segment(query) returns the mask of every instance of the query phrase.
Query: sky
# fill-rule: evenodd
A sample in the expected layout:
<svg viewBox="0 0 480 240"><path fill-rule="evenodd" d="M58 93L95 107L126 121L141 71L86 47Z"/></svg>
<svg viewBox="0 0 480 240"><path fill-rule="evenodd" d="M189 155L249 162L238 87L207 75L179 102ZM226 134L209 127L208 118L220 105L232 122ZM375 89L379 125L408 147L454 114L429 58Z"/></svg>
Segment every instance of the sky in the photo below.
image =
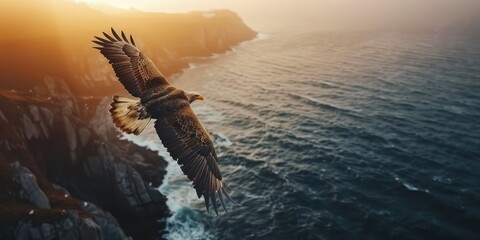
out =
<svg viewBox="0 0 480 240"><path fill-rule="evenodd" d="M349 26L376 26L385 23L397 23L415 25L429 24L444 25L469 17L480 18L480 0L75 0L79 2L84 2L96 4L106 4L117 7L126 8L134 8L146 11L171 12L186 12L196 10L206 10L222 8L230 9L238 13L247 23L255 25L260 23L271 22L286 24L305 24L306 22L326 27Z"/></svg>

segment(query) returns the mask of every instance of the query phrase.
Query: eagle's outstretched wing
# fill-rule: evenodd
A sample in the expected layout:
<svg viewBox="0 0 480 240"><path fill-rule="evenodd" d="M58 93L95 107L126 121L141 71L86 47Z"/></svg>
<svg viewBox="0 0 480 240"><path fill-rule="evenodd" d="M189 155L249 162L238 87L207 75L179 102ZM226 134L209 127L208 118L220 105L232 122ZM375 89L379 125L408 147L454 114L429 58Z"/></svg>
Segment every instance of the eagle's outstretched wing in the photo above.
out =
<svg viewBox="0 0 480 240"><path fill-rule="evenodd" d="M198 197L204 196L207 212L209 209L209 203L211 199L215 211L218 215L217 208L216 197L218 196L222 206L226 211L222 194L223 193L231 200L225 188L226 186L222 179L217 162L217 156L211 138L189 105L188 107L168 117L159 119L155 123L155 128L162 142L169 152L173 159L177 160L184 174L192 181L197 193Z"/></svg>
<svg viewBox="0 0 480 240"><path fill-rule="evenodd" d="M113 37L105 33L103 33L106 39L95 36L96 40L92 41L100 46L95 47L108 59L120 81L132 96L139 97L147 85L168 85L168 82L152 61L141 52L139 50L135 45L134 38L130 35L130 42L122 30L121 34L121 38L112 27L111 29Z"/></svg>
<svg viewBox="0 0 480 240"><path fill-rule="evenodd" d="M173 159L177 160L183 172L192 181L198 197L204 196L206 206L208 212L211 200L214 209L217 214L217 195L225 211L223 193L231 200L226 190L227 186L222 179L217 162L217 158L211 138L190 107L188 106L182 110L156 120L155 125L156 130L163 144L170 153ZM131 95L139 98L146 89L162 85L166 86L170 84L156 67L153 62L138 50L131 35L129 40L122 30L121 37L112 29L113 37L103 32L106 39L98 37L92 41L100 46L95 47L108 59L120 81ZM129 117L132 109L136 109L137 104L136 100L122 100L116 97L113 102L122 106L112 105L111 112L115 122L117 109L127 113L127 123L123 123L123 127L134 132L139 129ZM125 121L125 116L122 115L121 121ZM139 117L134 115L134 119Z"/></svg>

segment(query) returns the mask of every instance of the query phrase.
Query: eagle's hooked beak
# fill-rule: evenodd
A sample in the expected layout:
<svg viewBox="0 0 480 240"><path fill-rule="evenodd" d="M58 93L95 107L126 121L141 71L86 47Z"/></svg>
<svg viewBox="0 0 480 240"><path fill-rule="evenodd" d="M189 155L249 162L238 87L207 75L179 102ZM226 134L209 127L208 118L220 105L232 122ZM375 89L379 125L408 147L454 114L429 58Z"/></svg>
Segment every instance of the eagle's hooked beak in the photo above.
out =
<svg viewBox="0 0 480 240"><path fill-rule="evenodd" d="M185 94L189 102L191 103L197 100L204 100L204 97L198 93L197 92L189 91L185 91Z"/></svg>

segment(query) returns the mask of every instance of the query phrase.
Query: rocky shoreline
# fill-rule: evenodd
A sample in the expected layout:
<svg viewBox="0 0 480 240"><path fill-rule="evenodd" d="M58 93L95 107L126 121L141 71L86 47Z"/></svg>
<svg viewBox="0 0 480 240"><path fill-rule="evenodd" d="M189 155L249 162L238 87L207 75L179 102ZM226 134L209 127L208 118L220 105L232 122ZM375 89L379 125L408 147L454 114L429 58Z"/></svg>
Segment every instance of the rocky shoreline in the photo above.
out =
<svg viewBox="0 0 480 240"><path fill-rule="evenodd" d="M0 37L1 42L0 49L7 57L0 59L0 195L0 239L159 239L165 232L165 220L170 214L165 197L156 189L162 184L167 164L157 153L120 139L120 134L113 126L108 111L112 94L127 95L105 59L92 48L90 42L93 33L100 33L98 22L112 22L137 31L137 43L167 76L178 73L198 58L202 58L227 51L240 42L253 39L256 35L235 13L227 10L215 11L208 13L197 12L185 14L163 14L135 12L123 12L119 15L105 16L83 5L67 1L29 0L23 3L8 5L0 11L8 20L8 13L20 10L33 13L32 18L14 19L26 25L35 24L35 17L42 17L41 33L32 28L23 28L20 35L5 34ZM141 27L145 22L168 22L170 26L154 30ZM76 11L97 20L94 25L88 25L83 18L75 18ZM43 3L59 4L60 13L53 8L41 9ZM51 19L52 11L63 19L59 23ZM69 25L81 23L83 28L70 30ZM22 44L21 48L10 47L18 42ZM18 31L5 25L7 32Z"/></svg>
<svg viewBox="0 0 480 240"><path fill-rule="evenodd" d="M0 142L1 181L3 193L1 198L0 219L0 239L50 239L54 238L79 239L127 239L131 235L139 237L158 235L158 229L163 229L163 223L156 221L169 215L165 197L155 189L160 185L165 173L166 161L153 152L139 147L127 141L120 140L112 124L103 123L108 119L108 99L83 101L65 93L57 92L59 97L42 98L28 93L1 92L0 97L0 128L2 135ZM57 87L53 86L54 91L58 91Z"/></svg>

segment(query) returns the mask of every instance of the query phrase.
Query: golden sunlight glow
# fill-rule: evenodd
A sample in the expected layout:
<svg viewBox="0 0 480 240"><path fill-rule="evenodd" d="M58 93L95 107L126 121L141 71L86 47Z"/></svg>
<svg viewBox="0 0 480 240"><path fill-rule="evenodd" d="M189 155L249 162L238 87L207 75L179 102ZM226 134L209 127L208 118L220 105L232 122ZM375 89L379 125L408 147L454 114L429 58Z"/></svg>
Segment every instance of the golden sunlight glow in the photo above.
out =
<svg viewBox="0 0 480 240"><path fill-rule="evenodd" d="M144 11L169 12L185 12L197 10L230 9L236 12L244 19L268 19L287 22L300 19L309 19L312 24L334 24L348 22L355 24L359 22L371 24L378 24L383 21L390 22L418 21L420 24L424 22L447 21L468 14L477 14L480 10L480 0L459 0L455 1L449 0L378 0L240 0L134 0L74 0L78 2L84 2L98 8L109 6L118 7L126 9L132 8Z"/></svg>

